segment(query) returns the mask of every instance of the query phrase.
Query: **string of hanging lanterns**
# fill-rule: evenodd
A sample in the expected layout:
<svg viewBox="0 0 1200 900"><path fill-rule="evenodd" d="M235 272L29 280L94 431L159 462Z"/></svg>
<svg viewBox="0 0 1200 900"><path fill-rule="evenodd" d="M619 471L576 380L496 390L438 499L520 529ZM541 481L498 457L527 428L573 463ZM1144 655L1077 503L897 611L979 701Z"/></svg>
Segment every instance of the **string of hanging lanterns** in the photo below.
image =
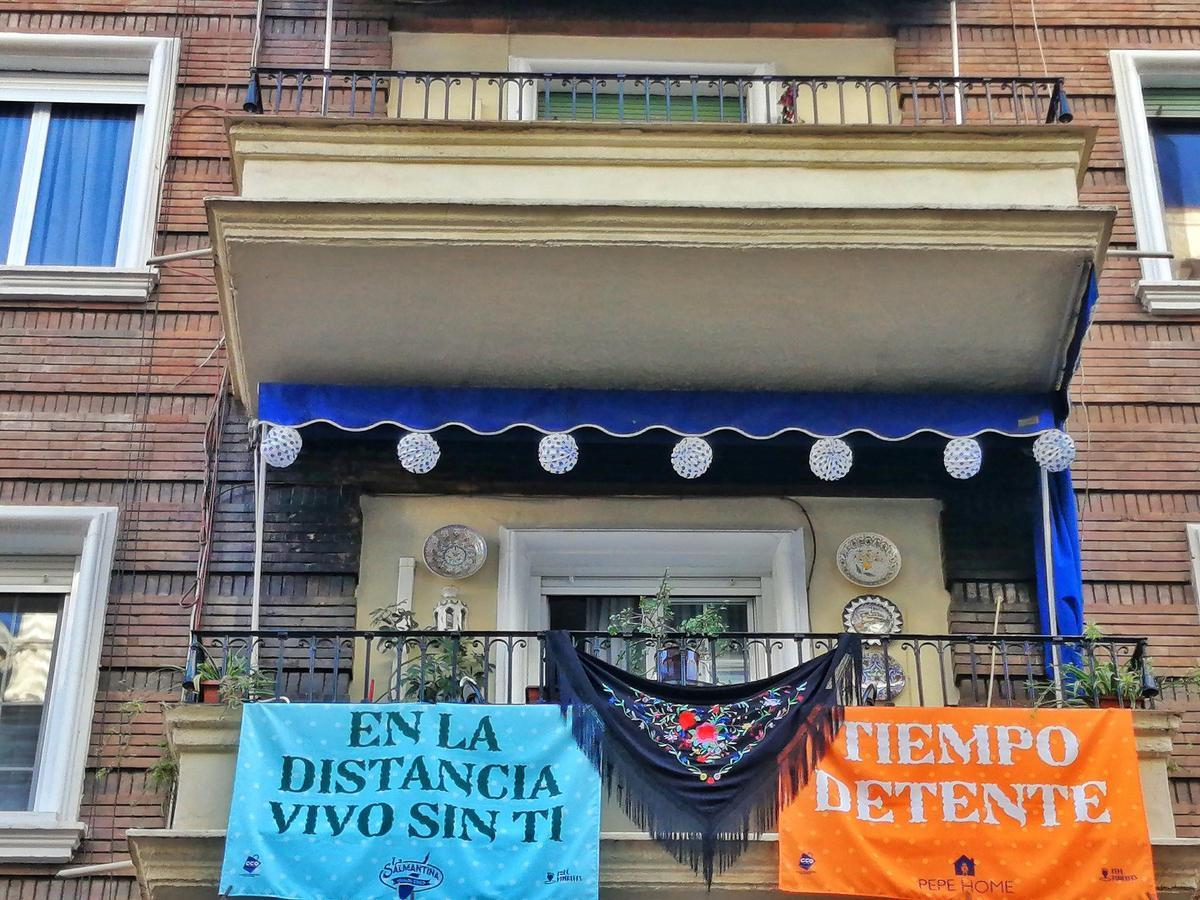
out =
<svg viewBox="0 0 1200 900"><path fill-rule="evenodd" d="M842 438L819 438L809 450L809 468L818 479L831 482L846 478L853 465L853 450ZM397 444L397 456L402 467L411 474L427 474L435 468L441 456L440 445L430 433L411 432L404 435ZM268 426L261 437L260 452L267 465L277 468L286 468L295 462L304 444L299 430L286 426ZM565 431L545 435L538 443L538 462L549 474L562 475L574 470L579 460L579 447L574 437ZM713 451L709 442L700 437L691 436L680 439L673 447L670 456L671 465L679 476L689 480L699 478L709 470L713 461ZM1042 468L1055 473L1065 471L1076 458L1076 444L1066 432L1056 429L1041 434L1033 444L1033 457ZM981 470L983 458L981 445L975 438L955 438L948 441L943 452L944 469L952 478L963 480L974 477Z"/></svg>

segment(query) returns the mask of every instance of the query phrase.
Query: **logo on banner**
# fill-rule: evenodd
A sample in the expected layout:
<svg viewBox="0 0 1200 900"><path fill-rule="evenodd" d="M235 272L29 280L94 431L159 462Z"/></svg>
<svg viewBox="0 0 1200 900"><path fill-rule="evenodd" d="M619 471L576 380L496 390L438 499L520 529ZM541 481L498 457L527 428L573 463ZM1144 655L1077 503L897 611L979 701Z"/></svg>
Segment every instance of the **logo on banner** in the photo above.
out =
<svg viewBox="0 0 1200 900"><path fill-rule="evenodd" d="M396 889L399 900L408 900L416 893L430 890L441 885L444 877L441 869L428 863L428 854L424 860L419 861L394 858L384 865L380 871L379 878L384 885Z"/></svg>
<svg viewBox="0 0 1200 900"><path fill-rule="evenodd" d="M256 871L261 865L260 857L252 854L247 856L245 861L243 864L243 869L246 875L254 875Z"/></svg>
<svg viewBox="0 0 1200 900"><path fill-rule="evenodd" d="M799 858L798 863L799 868L804 872L809 872L815 864L815 858L810 854L804 851Z"/></svg>
<svg viewBox="0 0 1200 900"><path fill-rule="evenodd" d="M572 874L569 869L563 869L556 872L547 872L544 884L571 883L582 882L584 878L580 875Z"/></svg>
<svg viewBox="0 0 1200 900"><path fill-rule="evenodd" d="M1137 875L1125 872L1124 868L1116 867L1105 867L1101 869L1101 880L1107 882L1131 882L1137 880Z"/></svg>
<svg viewBox="0 0 1200 900"><path fill-rule="evenodd" d="M963 854L954 863L954 874L960 876L974 876L976 873L976 865L974 859Z"/></svg>

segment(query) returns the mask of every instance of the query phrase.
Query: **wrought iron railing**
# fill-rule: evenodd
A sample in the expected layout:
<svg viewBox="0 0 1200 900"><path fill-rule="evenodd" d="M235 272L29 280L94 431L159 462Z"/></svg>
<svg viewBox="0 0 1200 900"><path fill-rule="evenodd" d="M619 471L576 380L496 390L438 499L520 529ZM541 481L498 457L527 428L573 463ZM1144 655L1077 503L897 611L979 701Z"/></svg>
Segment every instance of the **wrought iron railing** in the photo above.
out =
<svg viewBox="0 0 1200 900"><path fill-rule="evenodd" d="M244 106L247 112L323 116L394 117L424 121L498 121L559 120L626 123L705 123L803 125L861 125L1042 124L1071 122L1072 116L1062 78L905 76L812 76L672 73L664 74L430 71L290 68L252 68Z"/></svg>
<svg viewBox="0 0 1200 900"><path fill-rule="evenodd" d="M260 699L279 698L292 702L415 701L521 703L548 699L544 632L286 630L205 630L194 633L188 671L193 688ZM858 637L864 660L853 702L929 706L1146 705L1157 695L1157 686L1145 653L1145 638L1107 637L1096 640L1013 634L1007 635L898 635L881 639ZM716 637L613 635L597 632L573 632L579 647L639 674L677 683L738 683L768 677L834 647L841 634L726 633ZM194 675L198 666L219 684L201 685Z"/></svg>

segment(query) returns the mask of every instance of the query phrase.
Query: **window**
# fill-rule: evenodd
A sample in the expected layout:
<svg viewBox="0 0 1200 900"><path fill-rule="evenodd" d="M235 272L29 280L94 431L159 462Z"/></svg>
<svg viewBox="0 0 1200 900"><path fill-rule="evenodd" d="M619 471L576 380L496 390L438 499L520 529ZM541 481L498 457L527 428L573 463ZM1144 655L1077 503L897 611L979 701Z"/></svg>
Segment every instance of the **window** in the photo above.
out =
<svg viewBox="0 0 1200 900"><path fill-rule="evenodd" d="M36 507L0 506L0 651L0 862L66 862L86 831L78 816L97 680L105 608L115 540L117 510L110 507Z"/></svg>
<svg viewBox="0 0 1200 900"><path fill-rule="evenodd" d="M1142 277L1138 287L1139 298L1150 312L1186 314L1200 311L1200 77L1200 51L1113 51L1111 55L1117 98L1117 109L1131 198L1138 250L1151 255L1141 260Z"/></svg>
<svg viewBox="0 0 1200 900"><path fill-rule="evenodd" d="M768 123L778 116L778 88L749 78L742 83L736 76L773 75L775 66L764 64L632 60L510 57L509 68L513 72L611 74L607 78L565 75L549 79L532 79L524 89L507 92L508 119L547 119L563 121L695 122L702 123ZM664 78L663 73L686 73L696 78ZM613 78L611 73L625 73Z"/></svg>
<svg viewBox="0 0 1200 900"><path fill-rule="evenodd" d="M6 138L0 175L6 182L0 188L5 203L0 212L0 235L8 235L7 265L112 266L116 263L134 132L142 117L141 106L56 103L22 104L0 102L0 117Z"/></svg>
<svg viewBox="0 0 1200 900"><path fill-rule="evenodd" d="M751 680L751 656L762 647L748 646L744 640L709 640L701 638L689 643L682 653L672 647L649 646L649 642L630 642L599 636L589 639L589 651L639 676L675 683L736 684ZM673 579L671 604L674 626L709 610L715 610L727 632L744 633L752 630L753 608L762 595L761 579ZM603 580L568 579L569 585L558 579L542 581L546 590L550 628L601 634L608 630L612 616L635 607L643 594L631 592L596 594L573 594L557 593L572 587L576 590L591 590L602 585ZM658 585L646 584L647 594L653 593Z"/></svg>
<svg viewBox="0 0 1200 900"><path fill-rule="evenodd" d="M714 123L747 121L747 98L726 92L718 93L717 84L698 83L694 94L687 82L672 81L668 94L666 80L632 77L614 86L594 86L589 82L570 83L565 90L558 84L547 85L543 82L539 89L537 119L569 121L679 122Z"/></svg>
<svg viewBox="0 0 1200 900"><path fill-rule="evenodd" d="M0 35L0 264L0 297L27 298L145 299L154 280L146 262L152 252L159 183L166 150L170 108L173 95L176 42L172 39L111 37Z"/></svg>
<svg viewBox="0 0 1200 900"><path fill-rule="evenodd" d="M0 593L0 810L27 810L31 808L34 777L36 773L54 649L63 596L14 593Z"/></svg>
<svg viewBox="0 0 1200 900"><path fill-rule="evenodd" d="M1175 257L1171 261L1172 276L1177 279L1200 281L1200 85L1195 89L1144 89L1146 113L1152 138L1157 174L1163 202L1163 213L1168 245Z"/></svg>

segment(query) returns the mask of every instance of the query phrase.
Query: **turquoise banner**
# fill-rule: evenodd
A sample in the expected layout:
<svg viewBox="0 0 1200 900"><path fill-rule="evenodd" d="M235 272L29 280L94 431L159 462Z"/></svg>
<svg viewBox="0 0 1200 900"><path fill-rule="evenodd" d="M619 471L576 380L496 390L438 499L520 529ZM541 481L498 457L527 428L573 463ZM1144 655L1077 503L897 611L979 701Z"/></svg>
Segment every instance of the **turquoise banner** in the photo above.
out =
<svg viewBox="0 0 1200 900"><path fill-rule="evenodd" d="M598 893L600 791L598 774L577 746L556 705L500 706L453 704L275 704L246 704L219 891L224 895L317 900L353 898L406 898L459 900L596 898Z"/></svg>

